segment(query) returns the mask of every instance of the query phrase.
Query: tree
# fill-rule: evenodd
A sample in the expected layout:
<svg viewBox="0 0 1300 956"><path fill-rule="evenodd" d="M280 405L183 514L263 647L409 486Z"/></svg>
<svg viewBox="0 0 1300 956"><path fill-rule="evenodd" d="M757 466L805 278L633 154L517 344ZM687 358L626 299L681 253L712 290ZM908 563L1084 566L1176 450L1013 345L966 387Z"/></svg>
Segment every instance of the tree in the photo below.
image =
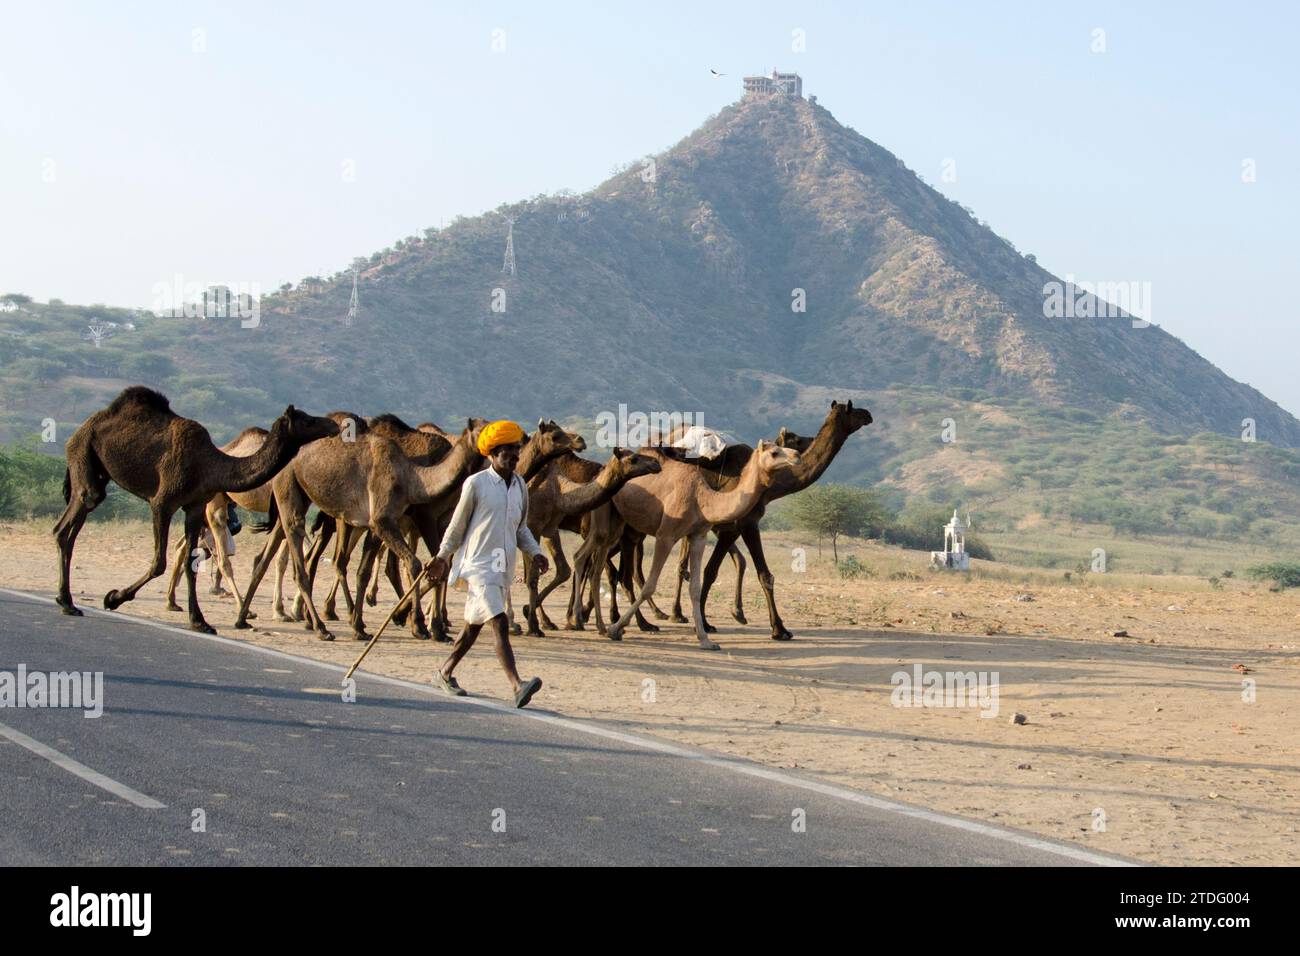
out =
<svg viewBox="0 0 1300 956"><path fill-rule="evenodd" d="M797 528L817 535L819 543L822 537L830 537L835 561L838 566L837 538L842 535L859 536L871 530L882 528L888 521L887 512L875 493L866 489L843 485L829 484L813 486L794 496L789 506L790 519Z"/></svg>

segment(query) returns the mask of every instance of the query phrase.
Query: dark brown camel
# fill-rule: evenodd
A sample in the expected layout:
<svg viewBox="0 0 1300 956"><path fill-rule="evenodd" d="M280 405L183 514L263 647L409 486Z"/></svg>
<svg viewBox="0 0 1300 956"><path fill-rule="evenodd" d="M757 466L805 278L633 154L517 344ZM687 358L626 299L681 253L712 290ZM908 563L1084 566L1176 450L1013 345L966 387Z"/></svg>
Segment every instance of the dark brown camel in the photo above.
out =
<svg viewBox="0 0 1300 956"><path fill-rule="evenodd" d="M123 590L112 589L104 596L104 606L111 610L134 598L140 588L166 570L168 529L176 510L184 510L187 553L194 553L203 522L205 505L219 492L252 490L276 474L308 443L337 434L338 426L329 419L311 416L290 406L272 425L266 441L254 454L244 457L227 456L214 445L206 429L197 422L174 414L165 396L141 385L125 389L108 407L92 415L68 440L64 496L68 506L54 528L60 554L58 603L66 615L81 615L72 600L69 577L75 540L88 514L104 500L109 480L149 503L153 523L154 559L144 576ZM204 619L198 604L193 563L186 561L189 627L207 634L216 632Z"/></svg>
<svg viewBox="0 0 1300 956"><path fill-rule="evenodd" d="M744 542L752 559L767 603L773 640L790 640L793 636L781 619L776 605L773 576L767 564L763 549L759 524L769 502L802 490L817 481L829 466L849 436L874 420L866 408L854 408L852 401L843 404L833 401L828 416L794 467L776 475L771 485L748 513L738 520L714 526L717 543L704 568L699 606L705 632L717 632L704 616L708 593L723 559L739 537Z"/></svg>
<svg viewBox="0 0 1300 956"><path fill-rule="evenodd" d="M699 465L706 480L717 490L725 490L735 482L752 452L752 447L739 443L727 446L723 454L712 458L698 458L688 459ZM618 578L630 598L644 583L642 568L645 536L629 527L624 528L620 549L622 556L627 556L631 563L629 577L627 563L621 557ZM682 586L689 582L689 549L685 540L680 550L674 604L671 615L664 616L649 598L646 603L661 620L665 617L675 623L687 622L682 610ZM734 540L726 552L736 566L737 577L733 601L733 615L739 623L747 623L743 610L743 586L746 562ZM813 444L814 438L798 435L783 426L774 443L802 454ZM614 574L610 574L612 607L617 608Z"/></svg>

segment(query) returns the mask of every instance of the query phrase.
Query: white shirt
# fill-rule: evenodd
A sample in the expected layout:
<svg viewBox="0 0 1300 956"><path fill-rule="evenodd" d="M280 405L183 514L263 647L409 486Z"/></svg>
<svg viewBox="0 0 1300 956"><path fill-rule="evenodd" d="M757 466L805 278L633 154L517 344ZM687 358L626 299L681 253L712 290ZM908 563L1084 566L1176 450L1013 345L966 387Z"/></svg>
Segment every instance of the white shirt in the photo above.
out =
<svg viewBox="0 0 1300 956"><path fill-rule="evenodd" d="M462 578L470 583L509 586L513 579L517 546L530 556L542 554L541 549L527 526L528 496L526 485L518 475L512 474L509 486L490 465L467 478L461 488L460 498L440 547L438 557L445 558L455 553L450 575L450 584Z"/></svg>

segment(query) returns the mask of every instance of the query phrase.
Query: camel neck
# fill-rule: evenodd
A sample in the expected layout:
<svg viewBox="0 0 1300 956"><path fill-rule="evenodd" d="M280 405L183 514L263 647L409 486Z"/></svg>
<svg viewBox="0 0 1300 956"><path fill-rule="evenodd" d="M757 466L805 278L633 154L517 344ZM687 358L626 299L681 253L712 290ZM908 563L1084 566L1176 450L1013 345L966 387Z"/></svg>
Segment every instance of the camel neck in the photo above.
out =
<svg viewBox="0 0 1300 956"><path fill-rule="evenodd" d="M468 435L464 434L458 437L449 453L436 464L427 466L415 466L426 499L431 501L447 494L454 489L458 489L460 485L482 458L472 446Z"/></svg>
<svg viewBox="0 0 1300 956"><path fill-rule="evenodd" d="M830 465L848 437L848 432L839 425L837 420L832 414L822 425L808 449L801 454L797 463L773 483L776 497L781 497L807 488L818 480Z"/></svg>
<svg viewBox="0 0 1300 956"><path fill-rule="evenodd" d="M610 500L627 482L626 473L616 475L612 458L591 481L585 482L559 496L557 506L561 513L568 515L579 515L595 509Z"/></svg>
<svg viewBox="0 0 1300 956"><path fill-rule="evenodd" d="M227 492L240 493L253 490L275 476L293 456L296 450L285 437L285 430L277 420L259 449L248 457L229 456L218 449L213 449L218 458L210 472L215 476L215 487Z"/></svg>

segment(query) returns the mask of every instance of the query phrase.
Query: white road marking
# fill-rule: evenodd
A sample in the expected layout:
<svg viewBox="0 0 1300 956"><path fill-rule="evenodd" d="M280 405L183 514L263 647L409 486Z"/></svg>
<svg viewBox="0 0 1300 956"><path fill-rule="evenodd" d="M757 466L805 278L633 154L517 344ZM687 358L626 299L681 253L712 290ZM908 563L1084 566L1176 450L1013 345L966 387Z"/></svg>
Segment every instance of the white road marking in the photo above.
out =
<svg viewBox="0 0 1300 956"><path fill-rule="evenodd" d="M431 686L378 674L359 669L357 673L377 682L418 691L447 703L483 707L509 716L535 720L579 733L617 741L638 748L681 758L887 812L977 834L1011 844L1099 866L1130 867L1141 864L922 808L879 798L850 789L777 771L740 759L727 757L649 737L628 733L593 722L515 708L511 704L483 698L449 696ZM312 659L218 635L207 635L133 615L87 607L85 613L121 619L188 637L212 642L342 674L347 672L347 666ZM0 593L53 605L53 599L0 587Z"/></svg>
<svg viewBox="0 0 1300 956"><path fill-rule="evenodd" d="M163 809L166 805L104 775L84 765L70 757L0 722L0 737L4 737L49 761L64 770L110 793L144 809Z"/></svg>

